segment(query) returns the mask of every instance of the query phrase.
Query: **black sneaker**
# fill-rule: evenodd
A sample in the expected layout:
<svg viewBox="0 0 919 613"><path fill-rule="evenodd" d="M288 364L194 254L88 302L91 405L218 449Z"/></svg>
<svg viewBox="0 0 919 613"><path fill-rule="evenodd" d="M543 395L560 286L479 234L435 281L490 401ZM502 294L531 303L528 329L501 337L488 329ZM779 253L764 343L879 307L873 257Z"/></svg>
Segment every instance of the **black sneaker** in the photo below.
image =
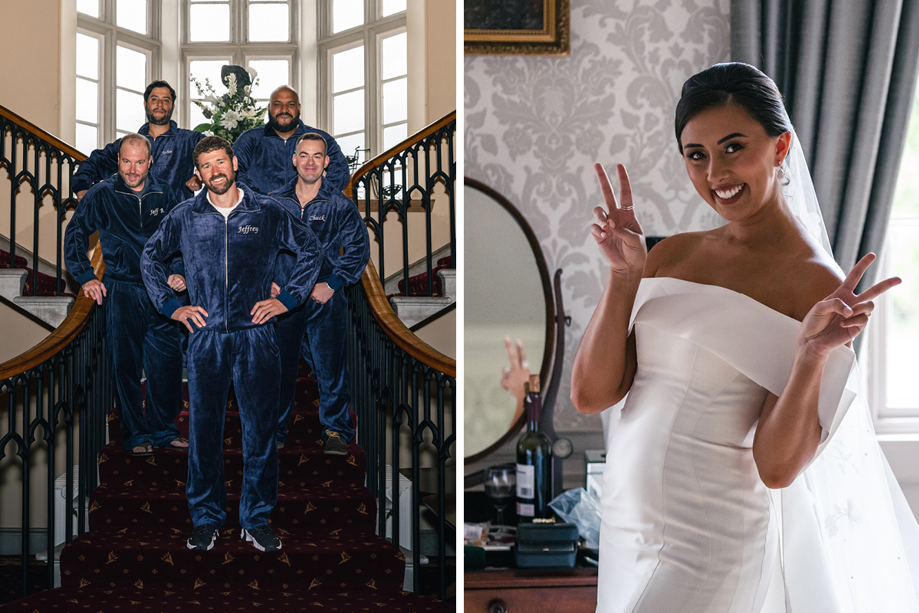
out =
<svg viewBox="0 0 919 613"><path fill-rule="evenodd" d="M215 541L218 535L218 531L217 527L211 524L206 524L195 527L191 535L187 541L187 547L192 550L205 551L212 549Z"/></svg>
<svg viewBox="0 0 919 613"><path fill-rule="evenodd" d="M281 542L272 529L267 525L261 525L249 530L242 528L241 537L247 541L252 542L256 549L267 552L279 551L282 547Z"/></svg>
<svg viewBox="0 0 919 613"><path fill-rule="evenodd" d="M326 432L327 438L325 444L324 453L328 455L337 455L342 456L347 455L348 452L346 443L338 432L327 430Z"/></svg>

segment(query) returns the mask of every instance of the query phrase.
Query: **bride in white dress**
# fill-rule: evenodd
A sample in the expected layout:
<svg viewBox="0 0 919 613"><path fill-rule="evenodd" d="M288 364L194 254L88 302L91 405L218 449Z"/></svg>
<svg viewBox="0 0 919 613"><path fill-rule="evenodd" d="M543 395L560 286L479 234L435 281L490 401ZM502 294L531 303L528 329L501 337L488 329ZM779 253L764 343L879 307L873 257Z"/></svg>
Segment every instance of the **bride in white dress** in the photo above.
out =
<svg viewBox="0 0 919 613"><path fill-rule="evenodd" d="M856 296L855 287L875 258L869 253L845 276L831 257L809 177L777 88L767 76L751 66L733 63L714 66L686 81L676 115L676 135L690 178L701 197L728 223L713 230L672 235L647 253L624 166L618 166L620 196L618 204L604 169L595 166L607 208L597 207L591 233L609 262L609 280L579 348L572 372L572 401L582 413L599 413L628 396L609 441L603 495L598 601L598 613L739 612L792 611L796 613L917 611L919 530L880 451L861 395L851 341L863 330L874 307L872 300L900 282L897 278L884 280Z"/></svg>

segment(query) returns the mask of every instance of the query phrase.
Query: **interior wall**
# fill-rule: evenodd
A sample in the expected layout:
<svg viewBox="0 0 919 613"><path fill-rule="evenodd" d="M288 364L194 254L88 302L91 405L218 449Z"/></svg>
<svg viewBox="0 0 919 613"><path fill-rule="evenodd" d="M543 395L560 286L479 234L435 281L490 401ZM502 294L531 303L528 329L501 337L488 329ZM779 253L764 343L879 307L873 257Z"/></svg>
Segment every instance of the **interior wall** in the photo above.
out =
<svg viewBox="0 0 919 613"><path fill-rule="evenodd" d="M624 163L629 172L639 219L647 235L665 235L706 227L715 221L688 179L673 136L673 114L683 81L697 71L729 57L729 0L688 0L640 1L571 0L571 57L468 56L464 61L465 175L483 182L505 196L525 216L539 240L549 272L561 267L564 305L572 320L566 332L563 374L556 407L555 429L576 442L577 453L587 448L603 448L600 417L579 414L569 401L571 364L606 280L606 263L588 232L593 207L603 203L592 166L597 160L613 171L615 163ZM572 487L583 483L583 463L578 454L565 464ZM489 464L513 458L513 445L507 445Z"/></svg>

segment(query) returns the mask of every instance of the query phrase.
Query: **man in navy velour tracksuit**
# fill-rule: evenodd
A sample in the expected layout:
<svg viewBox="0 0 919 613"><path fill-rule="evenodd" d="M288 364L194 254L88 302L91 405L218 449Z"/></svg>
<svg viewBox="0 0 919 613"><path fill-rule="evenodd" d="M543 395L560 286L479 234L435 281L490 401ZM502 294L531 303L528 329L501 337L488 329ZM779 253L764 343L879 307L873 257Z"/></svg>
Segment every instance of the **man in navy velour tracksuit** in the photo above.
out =
<svg viewBox="0 0 919 613"><path fill-rule="evenodd" d="M190 332L186 356L189 382L190 448L186 493L194 529L186 545L192 550L209 550L225 520L226 494L223 466L223 428L229 384L234 384L242 424L244 471L239 514L243 537L261 551L278 551L282 544L267 522L277 500L278 478L276 439L281 368L274 319L308 298L318 276L322 260L322 246L307 227L287 212L277 201L237 186L235 180L237 164L230 144L218 137L206 137L194 150L196 170L206 189L175 207L148 242L141 261L143 277L153 303L166 315L184 324ZM169 295L165 263L176 252L182 252L191 306L182 306ZM277 298L269 298L279 250L286 249L296 254L289 283Z"/></svg>
<svg viewBox="0 0 919 613"><path fill-rule="evenodd" d="M326 181L335 189L343 190L349 181L350 173L346 158L333 138L325 132L305 125L300 119L300 105L297 93L287 85L276 88L271 94L268 110L268 123L264 126L253 128L242 133L233 145L239 161L238 182L261 194L267 194L281 188L295 178L297 174L290 161L295 152L295 145L298 137L307 132L315 132L321 134L328 144L328 156L330 160Z"/></svg>
<svg viewBox="0 0 919 613"><path fill-rule="evenodd" d="M152 447L183 448L189 446L179 435L174 420L183 407L181 333L174 323L159 313L148 297L142 281L140 261L145 244L177 202L172 190L149 173L151 154L149 141L138 133L120 138L117 173L92 187L78 205L66 229L64 240L64 260L69 273L82 285L84 294L105 307L108 349L119 406L121 435L124 448L134 455L153 455ZM90 235L98 230L105 268L103 281L98 280L86 254ZM185 290L181 258L173 258L165 293ZM143 371L147 375L146 410L140 384Z"/></svg>
<svg viewBox="0 0 919 613"><path fill-rule="evenodd" d="M185 184L194 177L192 153L197 143L205 136L201 133L179 128L172 118L176 96L175 90L165 81L159 80L150 83L144 91L144 105L147 122L137 131L151 142L153 160L150 173L173 190L177 199L183 200L192 196L194 192ZM109 177L117 171L117 161L120 138L102 149L93 151L79 166L72 179L72 189L80 199L90 186Z"/></svg>
<svg viewBox="0 0 919 613"><path fill-rule="evenodd" d="M293 163L298 176L281 190L271 193L293 214L306 223L323 245L326 258L332 264L328 274L323 274L311 293L311 300L278 319L278 327L282 367L281 404L278 431L278 445L283 446L292 409L300 351L317 378L320 392L319 412L326 454L345 455L354 430L349 411L350 390L346 359L347 303L341 287L358 282L369 259L369 241L366 227L356 206L339 190L332 187L322 175L329 163L324 137L317 133L306 133L298 138ZM293 263L292 257L282 254L278 261L274 292L285 286Z"/></svg>

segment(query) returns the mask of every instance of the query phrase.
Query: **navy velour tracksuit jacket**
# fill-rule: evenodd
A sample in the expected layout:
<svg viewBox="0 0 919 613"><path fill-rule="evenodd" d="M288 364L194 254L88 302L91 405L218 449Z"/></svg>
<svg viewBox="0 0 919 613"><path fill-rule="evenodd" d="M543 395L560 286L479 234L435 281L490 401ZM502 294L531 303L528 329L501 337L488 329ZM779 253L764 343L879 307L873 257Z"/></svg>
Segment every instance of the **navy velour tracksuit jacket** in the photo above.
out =
<svg viewBox="0 0 919 613"><path fill-rule="evenodd" d="M77 206L74 214L68 225L64 239L64 256L67 270L82 285L96 278L87 254L89 236L98 229L103 252L103 260L106 264L105 277L114 281L139 285L143 284L140 266L141 255L147 241L155 232L166 215L177 205L175 196L169 186L148 174L146 189L140 196L125 184L117 173L92 187ZM174 258L170 274L184 274L180 258ZM172 298L174 293L169 288L169 293Z"/></svg>
<svg viewBox="0 0 919 613"><path fill-rule="evenodd" d="M208 314L205 330L228 332L259 326L252 323L250 310L255 303L269 298L278 252L283 248L296 254L292 275L278 299L290 310L307 299L318 277L322 261L322 246L309 229L286 211L275 199L242 188L245 197L226 219L207 199L208 190L204 189L195 197L179 204L164 220L145 248L141 264L143 279L154 305L168 318L180 305L166 283L167 275L164 262L177 251L183 254L190 304L203 307Z"/></svg>
<svg viewBox="0 0 919 613"><path fill-rule="evenodd" d="M171 121L169 130L155 139L149 136L149 124L144 124L137 132L148 138L152 148L152 162L150 173L171 188L179 201L189 198L194 194L184 185L194 173L193 151L198 142L204 138L204 133L178 128L176 121ZM118 151L121 139L117 140L101 149L97 149L85 160L81 163L72 180L73 192L81 191L117 172Z"/></svg>
<svg viewBox="0 0 919 613"><path fill-rule="evenodd" d="M355 204L339 190L335 189L323 178L318 194L311 202L301 209L296 192L296 178L280 190L271 193L288 211L306 223L323 246L325 256L331 265L332 271L328 277L320 277L319 281L328 283L333 290L338 291L342 286L357 283L369 260L370 250L366 226ZM275 281L282 289L289 278L293 260L288 254L281 255Z"/></svg>
<svg viewBox="0 0 919 613"><path fill-rule="evenodd" d="M321 135L327 143L327 154L330 160L323 182L339 190L343 190L349 181L350 171L345 157L334 138L322 130L310 127L299 121L299 125L292 136L285 141L268 125L253 128L243 133L232 145L238 161L238 170L237 181L261 194L268 194L281 188L298 176L292 161L297 140L301 135L311 132Z"/></svg>

